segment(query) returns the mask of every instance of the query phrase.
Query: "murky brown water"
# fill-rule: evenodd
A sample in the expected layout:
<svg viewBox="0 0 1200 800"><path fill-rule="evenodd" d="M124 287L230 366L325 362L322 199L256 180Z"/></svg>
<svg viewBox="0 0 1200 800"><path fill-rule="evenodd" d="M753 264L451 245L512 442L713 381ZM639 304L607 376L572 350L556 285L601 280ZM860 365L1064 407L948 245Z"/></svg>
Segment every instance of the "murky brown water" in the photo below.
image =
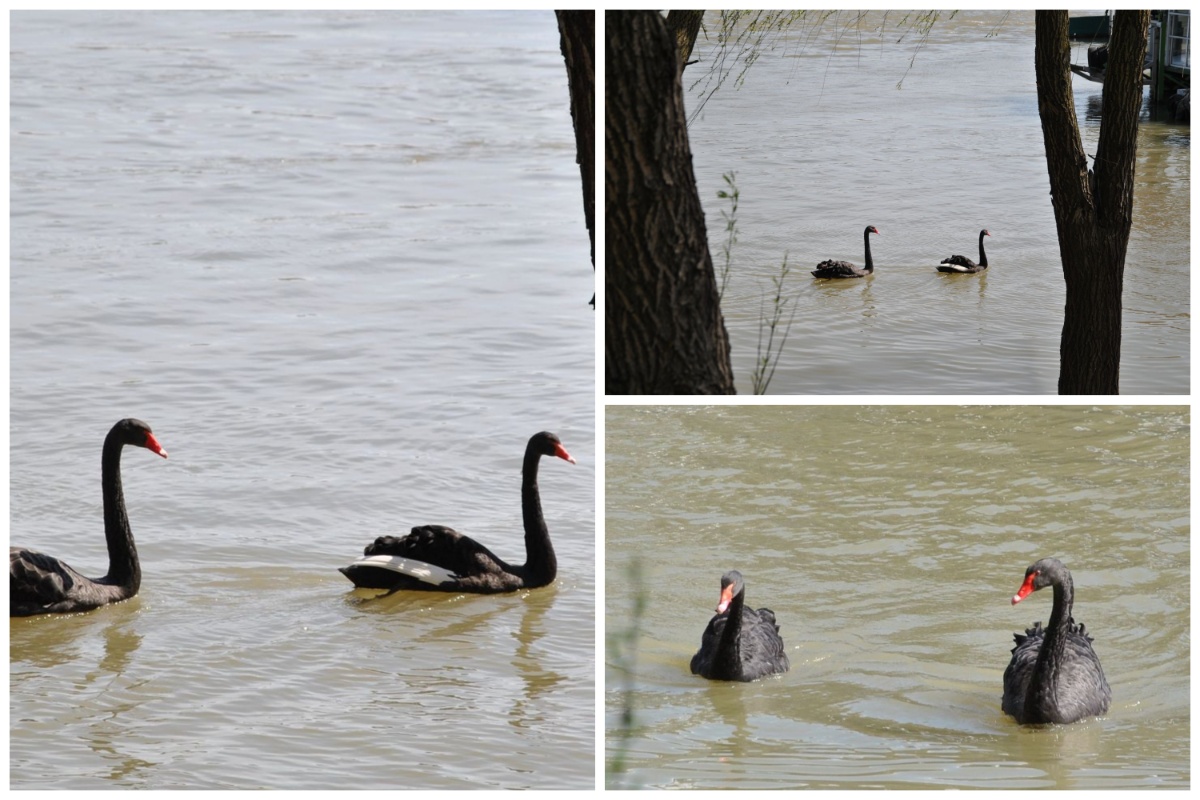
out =
<svg viewBox="0 0 1200 800"><path fill-rule="evenodd" d="M714 254L724 240L723 173L735 171L741 195L733 274L723 305L739 392L750 393L762 301L785 256L792 271L784 283L795 300L795 321L769 392L775 394L848 393L1056 393L1064 288L1035 92L1032 12L971 12L939 20L921 46L913 33L900 42L899 13L872 12L854 26L855 12L842 12L815 30L798 25L752 65L739 89L732 79L717 92L688 130ZM1190 128L1145 120L1140 129L1133 229L1126 263L1121 388L1123 394L1188 393L1190 356ZM871 239L877 274L861 281L815 281L808 271L828 257L863 264L862 234L865 225L877 225L881 235ZM1085 151L1095 153L1101 85L1075 78L1074 89ZM954 252L977 258L977 235L989 228L987 273L968 276L941 276L932 265ZM707 66L721 62L713 40L701 38L685 79L691 109L697 107ZM1086 64L1085 47L1079 45L1074 60ZM719 19L711 12L705 22L716 32Z"/></svg>
<svg viewBox="0 0 1200 800"><path fill-rule="evenodd" d="M606 415L606 757L625 751L628 769L608 785L685 788L1188 788L1190 781L1190 630L1189 413L1187 408L852 406L608 407ZM1105 718L1045 729L1023 729L999 711L1002 679L1016 632L1050 615L1051 599L1040 592L1014 608L1009 602L1032 561L1053 554L1074 571L1077 617L1092 635L1114 698ZM750 684L714 683L690 674L688 664L715 605L722 573L735 567L747 578L747 604L775 610L791 662L789 673ZM617 658L611 637L629 630L633 598L642 591L647 604L633 663ZM619 736L624 687L631 684L634 725L626 743ZM642 586L632 582L629 566L637 558L645 574Z"/></svg>
<svg viewBox="0 0 1200 800"><path fill-rule="evenodd" d="M104 434L122 416L145 418L170 453L169 461L124 454L124 489L145 575L135 599L81 616L13 619L10 632L9 775L16 789L229 788L591 788L595 782L594 312L585 304L594 287L559 35L553 13L334 13L17 13L12 16L11 537L97 576L105 571L99 457ZM558 433L579 464L544 464L539 485L560 569L554 586L516 595L361 598L337 570L375 537L430 523L452 525L517 564L524 561L520 499L521 460L528 437L545 428Z"/></svg>

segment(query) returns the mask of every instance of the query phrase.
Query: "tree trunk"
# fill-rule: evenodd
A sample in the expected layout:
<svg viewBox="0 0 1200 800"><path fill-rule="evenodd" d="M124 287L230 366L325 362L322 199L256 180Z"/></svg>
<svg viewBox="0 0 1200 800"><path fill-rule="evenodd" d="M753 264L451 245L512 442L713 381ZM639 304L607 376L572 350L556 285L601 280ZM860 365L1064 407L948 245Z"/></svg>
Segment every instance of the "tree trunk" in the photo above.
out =
<svg viewBox="0 0 1200 800"><path fill-rule="evenodd" d="M671 10L667 18L667 24L676 41L681 73L689 62L690 57L703 20L704 11L685 11Z"/></svg>
<svg viewBox="0 0 1200 800"><path fill-rule="evenodd" d="M734 390L728 339L720 310L716 278L708 246L705 222L693 173L676 46L660 13L653 11L607 11L606 18L606 260L605 340L606 394L733 394Z"/></svg>
<svg viewBox="0 0 1200 800"><path fill-rule="evenodd" d="M1059 394L1118 394L1119 388L1123 268L1131 225L1138 120L1142 101L1141 79L1149 12L1116 12L1103 91L1101 128L1093 170L1089 171L1078 128L1071 85L1068 15L1066 11L1037 11L1036 15L1035 72L1051 191L1067 293L1060 353Z"/></svg>
<svg viewBox="0 0 1200 800"><path fill-rule="evenodd" d="M595 189L594 184L595 84L594 75L595 11L556 11L560 33L560 46L567 67L572 117L576 136L577 159L581 172L585 220L591 242L591 261L595 267ZM595 297L590 303L594 306Z"/></svg>

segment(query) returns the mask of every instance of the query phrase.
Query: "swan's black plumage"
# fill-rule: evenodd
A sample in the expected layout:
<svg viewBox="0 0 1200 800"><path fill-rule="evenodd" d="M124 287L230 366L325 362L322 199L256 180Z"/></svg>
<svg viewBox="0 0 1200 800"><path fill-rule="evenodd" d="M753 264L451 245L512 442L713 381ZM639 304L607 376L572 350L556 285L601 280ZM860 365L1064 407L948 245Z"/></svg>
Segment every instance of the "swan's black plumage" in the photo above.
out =
<svg viewBox="0 0 1200 800"><path fill-rule="evenodd" d="M1023 585L1012 599L1013 605L1039 588L1053 586L1054 602L1049 622L1044 628L1039 621L1023 634L1014 634L1015 646L1003 677L1002 710L1023 724L1068 723L1087 717L1102 715L1108 710L1112 695L1098 658L1083 624L1077 624L1072 617L1073 584L1070 572L1058 559L1046 558L1028 567Z"/></svg>
<svg viewBox="0 0 1200 800"><path fill-rule="evenodd" d="M557 562L541 508L537 477L540 456L551 455L575 463L554 433L542 432L531 437L526 448L522 472L522 503L527 562L522 565L508 564L478 542L445 526L433 525L414 527L407 536L381 536L365 548L364 557L339 570L359 588L402 589L488 593L505 592L548 585L556 578Z"/></svg>
<svg viewBox="0 0 1200 800"><path fill-rule="evenodd" d="M701 647L691 660L691 672L712 680L750 681L772 674L786 672L790 666L773 612L766 608L755 610L744 606L745 585L741 573L735 570L725 574L721 581L721 599L717 607L717 613L710 621L703 634Z"/></svg>
<svg viewBox="0 0 1200 800"><path fill-rule="evenodd" d="M867 226L864 231L865 266L861 269L849 262L833 260L827 260L820 263L812 273L816 278L850 278L863 277L873 272L873 263L869 240L870 233L880 234L875 226Z"/></svg>
<svg viewBox="0 0 1200 800"><path fill-rule="evenodd" d="M990 232L985 229L980 231L979 238L979 262L977 263L962 255L953 255L943 260L937 267L939 272L952 273L976 273L986 270L988 266L983 240L985 236L990 236Z"/></svg>
<svg viewBox="0 0 1200 800"><path fill-rule="evenodd" d="M64 613L84 611L132 597L139 591L141 578L140 565L124 502L120 471L121 452L125 445L144 447L165 458L168 454L160 445L147 424L128 417L116 423L105 438L102 454L102 484L106 541L110 561L108 574L98 579L88 578L57 558L20 547L10 547L10 616L28 616L46 613Z"/></svg>

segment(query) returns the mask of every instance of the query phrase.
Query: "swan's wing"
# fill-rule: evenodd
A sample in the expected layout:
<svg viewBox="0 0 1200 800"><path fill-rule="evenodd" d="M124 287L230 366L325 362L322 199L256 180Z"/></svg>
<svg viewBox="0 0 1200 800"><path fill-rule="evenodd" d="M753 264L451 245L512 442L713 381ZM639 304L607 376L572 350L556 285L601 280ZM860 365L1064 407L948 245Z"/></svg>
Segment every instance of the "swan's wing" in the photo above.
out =
<svg viewBox="0 0 1200 800"><path fill-rule="evenodd" d="M400 556L374 555L360 557L350 566L361 567L371 567L389 570L401 574L411 576L424 583L428 583L432 585L440 585L445 582L457 580L459 576L452 572L441 567L429 563Z"/></svg>
<svg viewBox="0 0 1200 800"><path fill-rule="evenodd" d="M416 527L407 535L402 537L386 536L378 538L364 549L364 557L353 564L391 570L411 576L424 583L439 585L449 580L460 580L469 576L492 572L504 564L489 550L474 540L446 526L429 525Z"/></svg>
<svg viewBox="0 0 1200 800"><path fill-rule="evenodd" d="M790 666L773 612L768 609L755 610L743 607L741 626L735 647L737 662L736 673L716 676L720 679L749 681L788 670ZM728 612L713 616L702 636L701 648L691 659L691 672L712 679L719 645L728 617Z"/></svg>
<svg viewBox="0 0 1200 800"><path fill-rule="evenodd" d="M757 610L743 609L743 626L741 636L741 658L743 677L749 680L772 674L786 672L790 667L784 643L779 633L779 629L774 613L770 609L763 608Z"/></svg>
<svg viewBox="0 0 1200 800"><path fill-rule="evenodd" d="M953 268L958 267L968 269L972 269L978 266L973 260L961 255L953 255L940 261L939 267L944 266Z"/></svg>
<svg viewBox="0 0 1200 800"><path fill-rule="evenodd" d="M712 662L716 654L717 646L727 618L727 613L713 615L702 635L702 642L700 648L693 657L690 664L692 673L707 676L711 671Z"/></svg>
<svg viewBox="0 0 1200 800"><path fill-rule="evenodd" d="M1068 619L1063 632L1065 639L1063 653L1057 665L1053 694L1044 699L1047 704L1042 711L1045 719L1026 720L1025 706L1036 664L1046 633L1038 622L1023 635L1016 633L1012 659L1004 674L1004 692L1001 709L1022 722L1073 722L1085 717L1102 715L1107 711L1111 700L1111 691L1105 679L1099 660L1092 647L1092 641L1081 626Z"/></svg>
<svg viewBox="0 0 1200 800"><path fill-rule="evenodd" d="M1056 701L1058 710L1063 719L1073 721L1084 717L1097 716L1107 713L1111 700L1111 690L1105 678L1098 655L1094 651L1091 637L1086 634L1084 625L1075 623L1073 619L1069 619L1063 658L1059 671Z"/></svg>
<svg viewBox="0 0 1200 800"><path fill-rule="evenodd" d="M858 270L852 263L843 261L833 260L826 260L817 265L817 267L812 274L817 277L855 276L858 274Z"/></svg>
<svg viewBox="0 0 1200 800"><path fill-rule="evenodd" d="M1041 623L1037 622L1023 634L1014 634L1015 645L1012 651L1012 657L1003 675L1003 684L1002 707L1003 712L1020 719L1024 713L1025 699L1044 635Z"/></svg>
<svg viewBox="0 0 1200 800"><path fill-rule="evenodd" d="M24 608L45 607L63 601L78 584L80 575L56 558L34 551L12 546L10 550L10 606L10 613L15 612L18 605Z"/></svg>

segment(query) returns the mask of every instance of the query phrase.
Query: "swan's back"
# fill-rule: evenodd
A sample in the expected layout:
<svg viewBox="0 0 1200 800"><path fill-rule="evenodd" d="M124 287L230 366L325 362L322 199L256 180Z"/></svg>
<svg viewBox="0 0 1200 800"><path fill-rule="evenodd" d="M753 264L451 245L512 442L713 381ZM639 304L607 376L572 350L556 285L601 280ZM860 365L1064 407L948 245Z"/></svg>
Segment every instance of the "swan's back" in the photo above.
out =
<svg viewBox="0 0 1200 800"><path fill-rule="evenodd" d="M939 272L949 272L970 273L979 272L985 270L986 266L980 265L965 256L958 255L954 255L943 260L937 267Z"/></svg>
<svg viewBox="0 0 1200 800"><path fill-rule="evenodd" d="M48 613L62 613L84 611L124 599L128 596L119 587L88 578L57 558L21 547L10 547L10 616L29 616Z"/></svg>
<svg viewBox="0 0 1200 800"><path fill-rule="evenodd" d="M1111 691L1084 625L1068 618L1063 626L1064 646L1062 657L1048 667L1053 673L1039 676L1040 691L1034 699L1029 696L1042 646L1045 640L1045 631L1039 621L1024 634L1014 634L1015 645L1010 663L1004 672L1002 710L1023 724L1068 723L1087 717L1103 715L1108 709L1111 701Z"/></svg>
<svg viewBox="0 0 1200 800"><path fill-rule="evenodd" d="M763 608L756 610L743 608L742 652L743 680L751 680L771 674L786 672L790 666L774 613L769 609ZM756 621L747 617L758 617Z"/></svg>
<svg viewBox="0 0 1200 800"><path fill-rule="evenodd" d="M830 278L835 277L860 277L869 274L867 270L858 268L853 264L849 262L837 260L826 260L817 265L817 268L811 273L816 277Z"/></svg>
<svg viewBox="0 0 1200 800"><path fill-rule="evenodd" d="M722 634L728 619L728 612L715 615L710 621L703 634L701 647L691 661L691 672L709 679L751 681L772 674L786 672L790 666L773 610L766 608L756 610L742 607L742 625L737 642L738 654L736 674L730 675L721 674L716 663Z"/></svg>
<svg viewBox="0 0 1200 800"><path fill-rule="evenodd" d="M500 593L545 585L532 580L524 566L507 564L479 542L448 527L439 525L416 526L405 536L381 536L364 548L364 557L339 570L359 588L432 590L455 592Z"/></svg>

